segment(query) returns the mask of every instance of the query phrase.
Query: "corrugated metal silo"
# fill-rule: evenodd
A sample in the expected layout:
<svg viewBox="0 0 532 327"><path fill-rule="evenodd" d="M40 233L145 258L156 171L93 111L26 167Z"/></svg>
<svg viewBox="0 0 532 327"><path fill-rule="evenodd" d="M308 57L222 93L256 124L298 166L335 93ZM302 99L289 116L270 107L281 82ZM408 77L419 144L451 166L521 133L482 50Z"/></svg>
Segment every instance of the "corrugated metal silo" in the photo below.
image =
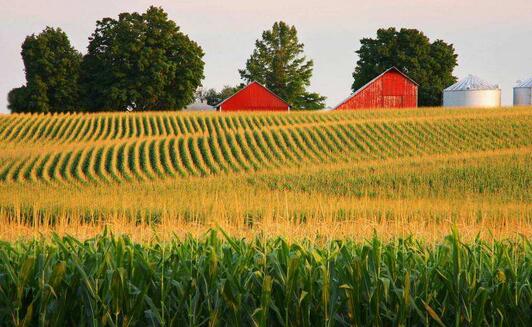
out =
<svg viewBox="0 0 532 327"><path fill-rule="evenodd" d="M501 104L501 91L498 85L491 84L473 75L469 75L464 79L450 86L443 91L443 107L499 107Z"/></svg>
<svg viewBox="0 0 532 327"><path fill-rule="evenodd" d="M514 106L525 105L532 105L532 78L530 78L522 82L518 82L518 85L514 87L513 92L513 100Z"/></svg>

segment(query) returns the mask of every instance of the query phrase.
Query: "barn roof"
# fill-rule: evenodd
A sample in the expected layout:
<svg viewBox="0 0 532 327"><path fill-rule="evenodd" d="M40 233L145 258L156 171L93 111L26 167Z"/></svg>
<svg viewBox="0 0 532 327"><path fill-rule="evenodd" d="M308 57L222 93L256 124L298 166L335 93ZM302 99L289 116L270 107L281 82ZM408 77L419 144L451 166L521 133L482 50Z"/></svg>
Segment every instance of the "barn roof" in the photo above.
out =
<svg viewBox="0 0 532 327"><path fill-rule="evenodd" d="M526 80L521 82L518 82L518 85L515 86L515 88L528 88L532 87L532 78L530 78Z"/></svg>
<svg viewBox="0 0 532 327"><path fill-rule="evenodd" d="M267 91L272 95L281 101L285 104L290 108L290 106L286 101L281 98L276 94L260 83L256 81L253 81L248 84L243 88L224 100L218 104L217 103L216 108L220 108L223 103L234 97L241 92L247 88L254 84L258 85Z"/></svg>
<svg viewBox="0 0 532 327"><path fill-rule="evenodd" d="M212 110L216 109L212 106L208 105L208 104L198 100L188 105L184 110L189 111L206 111Z"/></svg>
<svg viewBox="0 0 532 327"><path fill-rule="evenodd" d="M363 90L378 79L390 71L394 70L395 71L399 73L417 86L419 86L419 84L400 70L394 66L393 66L374 78L364 85L358 89L342 101L336 106L332 109L336 109L345 103Z"/></svg>
<svg viewBox="0 0 532 327"><path fill-rule="evenodd" d="M495 85L483 80L476 76L472 75L468 75L467 77L448 87L443 91L458 91L481 90L494 90L499 89L498 85Z"/></svg>

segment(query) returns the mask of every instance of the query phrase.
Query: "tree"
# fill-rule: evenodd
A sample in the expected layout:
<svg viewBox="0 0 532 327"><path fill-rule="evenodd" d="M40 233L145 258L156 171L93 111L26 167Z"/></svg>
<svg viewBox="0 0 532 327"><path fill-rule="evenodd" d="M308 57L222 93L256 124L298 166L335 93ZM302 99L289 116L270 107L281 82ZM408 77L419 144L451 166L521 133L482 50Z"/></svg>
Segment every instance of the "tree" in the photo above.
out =
<svg viewBox="0 0 532 327"><path fill-rule="evenodd" d="M84 58L82 66L82 81L84 102L92 110L161 110L182 108L194 100L194 94L204 76L203 50L198 44L182 33L177 25L169 18L162 8L151 7L144 13L121 13L117 19L105 18L97 22L96 30L89 39L88 53Z"/></svg>
<svg viewBox="0 0 532 327"><path fill-rule="evenodd" d="M17 113L30 112L29 105L27 100L29 96L27 86L22 86L17 88L12 89L8 94L8 107L13 113Z"/></svg>
<svg viewBox="0 0 532 327"><path fill-rule="evenodd" d="M59 28L46 27L40 34L28 36L23 43L21 53L25 69L26 85L12 90L8 95L8 108L13 112L66 112L79 111L79 87L78 83L81 54L71 46L68 36Z"/></svg>
<svg viewBox="0 0 532 327"><path fill-rule="evenodd" d="M237 86L231 86L225 85L219 92L213 88L205 90L198 90L196 97L201 100L212 106L216 106L224 100L235 94L237 92L245 86L241 84Z"/></svg>
<svg viewBox="0 0 532 327"><path fill-rule="evenodd" d="M294 108L307 109L323 108L324 104L325 98L316 93L309 93L305 90L310 84L313 68L313 60L307 60L303 54L304 44L298 42L296 27L287 25L285 22L275 22L271 30L263 31L261 39L256 41L253 53L247 61L245 69L238 70L242 79L247 82L256 81L264 85L287 102Z"/></svg>
<svg viewBox="0 0 532 327"><path fill-rule="evenodd" d="M408 29L402 28L399 32L394 28L378 29L376 39L368 38L361 39L361 48L356 52L359 57L353 76L355 81L352 86L353 92L392 66L396 67L404 72L419 84L418 97L420 106L440 106L442 101L442 90L457 81L452 74L454 69L457 65L457 55L452 44L448 44L441 40L437 40L432 43L423 33L415 29Z"/></svg>

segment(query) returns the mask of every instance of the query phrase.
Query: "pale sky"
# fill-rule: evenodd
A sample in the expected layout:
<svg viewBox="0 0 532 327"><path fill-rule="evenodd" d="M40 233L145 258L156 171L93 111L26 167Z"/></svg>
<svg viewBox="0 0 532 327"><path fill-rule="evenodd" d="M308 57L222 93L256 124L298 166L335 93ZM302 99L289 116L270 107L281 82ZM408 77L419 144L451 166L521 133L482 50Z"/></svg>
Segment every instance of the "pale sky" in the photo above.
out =
<svg viewBox="0 0 532 327"><path fill-rule="evenodd" d="M27 35L40 32L47 26L60 27L67 33L74 47L85 54L89 36L94 30L96 20L106 17L116 17L120 12L143 11L150 5L162 6L185 33L200 44L206 53L204 87L221 88L224 84L233 85L240 82L238 69L243 67L262 31L269 28L276 20L283 20L297 27L300 40L304 43L306 56L314 60L315 68L310 89L328 97L327 106L333 106L349 94L353 69L357 59L355 52L360 46L359 40L364 37L375 37L376 30L381 27L404 27L421 29L431 40L442 39L454 45L459 56L455 75L461 78L471 73L501 86L503 103L509 105L512 101L512 89L516 81L532 77L532 0L445 0L384 1L380 0L269 0L265 1L235 0L181 0L167 1L123 0L119 1L107 0L76 1L72 0L0 0L0 113L7 113L7 94L9 90L24 83L23 65L20 55L20 46Z"/></svg>

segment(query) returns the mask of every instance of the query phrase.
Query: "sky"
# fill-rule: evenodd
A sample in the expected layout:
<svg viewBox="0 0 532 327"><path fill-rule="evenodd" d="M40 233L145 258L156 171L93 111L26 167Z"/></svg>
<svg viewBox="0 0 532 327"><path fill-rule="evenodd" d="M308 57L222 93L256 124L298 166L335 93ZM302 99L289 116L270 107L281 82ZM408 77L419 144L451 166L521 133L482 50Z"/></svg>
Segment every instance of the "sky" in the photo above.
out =
<svg viewBox="0 0 532 327"><path fill-rule="evenodd" d="M0 113L7 113L7 92L25 83L23 63L20 56L21 44L27 35L40 32L47 26L60 27L67 33L73 46L84 54L88 43L88 38L95 28L96 21L105 17L116 17L120 12L144 11L151 5L161 6L184 32L201 45L205 52L205 71L204 88L215 88L240 83L238 69L243 67L262 31L271 27L275 21L282 20L297 27L300 41L304 43L306 56L314 61L314 72L310 89L327 97L327 106L333 106L350 94L353 70L357 61L356 50L360 47L359 39L366 37L375 37L377 29L382 27L415 28L423 31L431 40L440 39L453 44L458 54L458 66L453 73L460 78L473 74L501 86L503 105L510 105L512 101L512 89L516 81L532 77L532 1L528 0L444 0L396 0L392 1L376 0L272 0L262 1L240 0L176 0L172 1L116 0L0 0Z"/></svg>

